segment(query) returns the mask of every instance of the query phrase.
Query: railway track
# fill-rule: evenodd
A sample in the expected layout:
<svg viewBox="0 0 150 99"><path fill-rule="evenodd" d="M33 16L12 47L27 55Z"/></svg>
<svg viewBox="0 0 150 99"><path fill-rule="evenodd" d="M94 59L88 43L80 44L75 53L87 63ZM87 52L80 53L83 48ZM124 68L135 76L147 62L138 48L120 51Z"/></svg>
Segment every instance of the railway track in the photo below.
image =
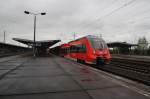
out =
<svg viewBox="0 0 150 99"><path fill-rule="evenodd" d="M139 81L140 82L150 85L150 61L139 60L125 59L113 58L110 64L108 65L101 66L100 69L114 73L128 78Z"/></svg>
<svg viewBox="0 0 150 99"><path fill-rule="evenodd" d="M139 60L141 61L137 60L133 59L134 60L128 59L123 59L117 58L113 58L110 64L105 65L97 67L96 65L92 64L88 64L86 63L85 65L91 66L95 68L100 69L104 71L110 72L115 74L118 75L131 79L137 81L141 83L143 83L147 85L150 85L150 61L148 62L147 60L146 62L143 60ZM82 62L81 64L83 64Z"/></svg>

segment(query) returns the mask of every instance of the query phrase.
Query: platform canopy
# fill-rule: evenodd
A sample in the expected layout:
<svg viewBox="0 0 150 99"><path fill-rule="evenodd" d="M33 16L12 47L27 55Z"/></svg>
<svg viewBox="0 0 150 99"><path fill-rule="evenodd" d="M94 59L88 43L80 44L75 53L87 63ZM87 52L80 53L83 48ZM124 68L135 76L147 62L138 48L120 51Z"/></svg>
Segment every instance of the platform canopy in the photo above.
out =
<svg viewBox="0 0 150 99"><path fill-rule="evenodd" d="M24 47L20 46L7 43L0 42L0 49L3 48L9 48L7 49L11 48L18 49L18 48L27 49L27 47Z"/></svg>
<svg viewBox="0 0 150 99"><path fill-rule="evenodd" d="M132 44L124 42L110 42L112 43L107 43L107 44L109 48L113 48L113 51L112 49L111 53L116 54L130 54L131 52L131 48L135 46L139 46L136 44ZM116 50L116 48L117 48L117 49Z"/></svg>
<svg viewBox="0 0 150 99"><path fill-rule="evenodd" d="M59 40L44 40L42 41L36 41L35 44L36 47L43 47L46 48L44 47L48 48L57 43L61 41ZM13 38L13 40L14 40L27 45L29 46L33 46L34 42L33 40L22 39L18 38Z"/></svg>
<svg viewBox="0 0 150 99"><path fill-rule="evenodd" d="M35 51L36 55L46 55L47 53L48 48L61 41L59 40L45 40L41 41L36 41L35 43L35 47L36 53ZM23 39L17 38L13 38L13 40L14 40L27 45L33 47L34 43L34 41L32 40Z"/></svg>
<svg viewBox="0 0 150 99"><path fill-rule="evenodd" d="M124 42L109 42L111 43L107 43L108 47L112 48L113 47L126 47L139 46L136 44L132 44Z"/></svg>

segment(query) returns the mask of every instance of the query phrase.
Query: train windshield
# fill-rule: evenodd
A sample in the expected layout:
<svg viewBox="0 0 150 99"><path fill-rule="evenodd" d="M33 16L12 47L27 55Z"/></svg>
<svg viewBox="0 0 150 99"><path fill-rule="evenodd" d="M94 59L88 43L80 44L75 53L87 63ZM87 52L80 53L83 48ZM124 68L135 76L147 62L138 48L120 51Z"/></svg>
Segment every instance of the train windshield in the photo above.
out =
<svg viewBox="0 0 150 99"><path fill-rule="evenodd" d="M89 38L91 45L95 50L99 49L100 50L107 48L107 45L103 39L99 38Z"/></svg>

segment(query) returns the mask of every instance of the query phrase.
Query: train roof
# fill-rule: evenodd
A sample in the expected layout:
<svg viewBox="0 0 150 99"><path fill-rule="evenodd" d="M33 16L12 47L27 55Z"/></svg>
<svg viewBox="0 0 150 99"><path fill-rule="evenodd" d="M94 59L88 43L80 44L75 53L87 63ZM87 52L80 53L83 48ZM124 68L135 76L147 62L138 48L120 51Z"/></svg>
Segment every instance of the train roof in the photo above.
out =
<svg viewBox="0 0 150 99"><path fill-rule="evenodd" d="M95 38L100 40L103 41L104 41L103 38L96 36L92 35L88 35L87 38L90 39L95 39Z"/></svg>
<svg viewBox="0 0 150 99"><path fill-rule="evenodd" d="M92 35L89 35L82 37L75 40L69 42L69 43L80 40L81 39L85 38L89 39L93 39L97 38L103 41L105 41L103 39L97 36Z"/></svg>
<svg viewBox="0 0 150 99"><path fill-rule="evenodd" d="M62 49L64 47L69 47L71 45L67 43L61 45Z"/></svg>

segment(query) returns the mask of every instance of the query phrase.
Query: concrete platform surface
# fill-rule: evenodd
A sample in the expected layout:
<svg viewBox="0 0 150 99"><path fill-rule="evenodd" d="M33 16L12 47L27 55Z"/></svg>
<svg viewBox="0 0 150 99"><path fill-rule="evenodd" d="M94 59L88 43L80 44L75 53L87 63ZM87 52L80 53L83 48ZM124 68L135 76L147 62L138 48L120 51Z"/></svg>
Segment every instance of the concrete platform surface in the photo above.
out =
<svg viewBox="0 0 150 99"><path fill-rule="evenodd" d="M25 57L15 58L8 61L2 62L0 62L0 99L150 99L149 97L132 90L119 84L115 82L111 79L108 79L105 74L100 74L100 72L95 71L89 67L84 65L81 65L66 59L54 56L49 56L51 57L37 57L39 58Z"/></svg>

